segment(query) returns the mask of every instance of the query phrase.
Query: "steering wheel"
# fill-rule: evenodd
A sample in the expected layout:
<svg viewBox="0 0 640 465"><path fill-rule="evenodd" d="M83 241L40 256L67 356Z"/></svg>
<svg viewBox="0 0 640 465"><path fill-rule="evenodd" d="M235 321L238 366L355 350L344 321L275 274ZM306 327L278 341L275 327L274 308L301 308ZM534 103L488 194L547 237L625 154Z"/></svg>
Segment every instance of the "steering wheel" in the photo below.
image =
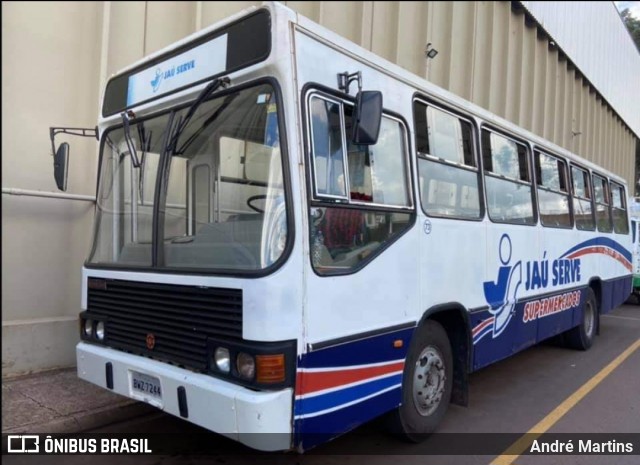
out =
<svg viewBox="0 0 640 465"><path fill-rule="evenodd" d="M265 200L269 197L266 195L262 194L260 195L256 195L252 196L247 199L247 206L253 210L258 213L264 213L264 210L261 209L251 204L255 201L258 200Z"/></svg>

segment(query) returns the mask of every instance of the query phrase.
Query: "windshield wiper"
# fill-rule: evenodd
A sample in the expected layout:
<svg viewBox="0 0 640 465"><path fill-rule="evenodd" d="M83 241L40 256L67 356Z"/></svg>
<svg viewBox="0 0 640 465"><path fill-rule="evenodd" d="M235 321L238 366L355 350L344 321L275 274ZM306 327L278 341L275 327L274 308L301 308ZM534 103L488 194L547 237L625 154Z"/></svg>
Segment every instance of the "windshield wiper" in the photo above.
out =
<svg viewBox="0 0 640 465"><path fill-rule="evenodd" d="M123 129L125 141L131 158L132 164L135 168L140 168L140 162L138 158L134 143L131 136L130 131L130 117L135 117L135 114L131 111L126 112L122 112L121 116L123 123Z"/></svg>
<svg viewBox="0 0 640 465"><path fill-rule="evenodd" d="M138 127L138 136L142 153L140 159L140 172L141 172L139 180L139 197L143 203L144 201L144 187L145 175L144 177L146 155L151 149L151 145L152 131L146 132L144 125L144 122L140 122L137 127Z"/></svg>
<svg viewBox="0 0 640 465"><path fill-rule="evenodd" d="M193 102L184 118L184 119L179 120L177 127L172 136L167 148L168 153L174 154L178 139L182 133L200 105L220 87L225 87L230 84L230 79L227 77L222 77L213 80L204 88L194 102Z"/></svg>
<svg viewBox="0 0 640 465"><path fill-rule="evenodd" d="M228 95L218 109L215 110L212 115L208 118L204 122L180 147L180 148L175 151L175 154L183 154L187 149L213 121L215 121L218 117L232 102L239 94L235 92L235 94Z"/></svg>

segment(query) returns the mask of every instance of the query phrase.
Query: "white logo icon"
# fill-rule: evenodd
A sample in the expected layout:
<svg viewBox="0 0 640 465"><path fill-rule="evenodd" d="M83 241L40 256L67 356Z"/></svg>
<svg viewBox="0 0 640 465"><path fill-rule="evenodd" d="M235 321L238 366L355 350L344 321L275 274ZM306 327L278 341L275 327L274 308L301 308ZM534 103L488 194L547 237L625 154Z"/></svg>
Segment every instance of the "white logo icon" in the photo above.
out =
<svg viewBox="0 0 640 465"><path fill-rule="evenodd" d="M39 453L39 435L8 435L8 453Z"/></svg>

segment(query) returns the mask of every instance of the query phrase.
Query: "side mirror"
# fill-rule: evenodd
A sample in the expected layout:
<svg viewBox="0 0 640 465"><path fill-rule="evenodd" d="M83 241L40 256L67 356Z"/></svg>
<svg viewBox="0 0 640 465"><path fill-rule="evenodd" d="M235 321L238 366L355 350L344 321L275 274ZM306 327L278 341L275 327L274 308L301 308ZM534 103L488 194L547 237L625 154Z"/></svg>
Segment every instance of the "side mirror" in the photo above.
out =
<svg viewBox="0 0 640 465"><path fill-rule="evenodd" d="M62 191L66 191L67 185L68 161L69 149L69 145L66 141L59 146L59 147L54 156L54 176L58 189Z"/></svg>
<svg viewBox="0 0 640 465"><path fill-rule="evenodd" d="M383 102L382 93L378 91L359 91L356 97L356 104L353 117L353 124L352 143L359 145L373 145L377 143L381 123Z"/></svg>

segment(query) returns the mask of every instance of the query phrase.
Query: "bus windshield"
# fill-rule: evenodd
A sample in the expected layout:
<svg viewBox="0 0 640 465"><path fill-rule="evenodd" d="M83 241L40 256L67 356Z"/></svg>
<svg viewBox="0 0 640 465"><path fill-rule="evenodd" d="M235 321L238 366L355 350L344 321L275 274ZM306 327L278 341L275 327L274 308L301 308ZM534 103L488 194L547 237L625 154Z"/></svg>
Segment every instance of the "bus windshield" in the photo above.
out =
<svg viewBox="0 0 640 465"><path fill-rule="evenodd" d="M122 126L106 131L101 147L101 165L94 242L88 264L191 269L257 270L269 267L282 256L287 240L287 219L280 138L278 126L278 110L274 87L264 84L218 96L203 103L177 137L167 137L185 117L189 107L158 116L132 121L129 132L140 162L139 167L134 167Z"/></svg>

